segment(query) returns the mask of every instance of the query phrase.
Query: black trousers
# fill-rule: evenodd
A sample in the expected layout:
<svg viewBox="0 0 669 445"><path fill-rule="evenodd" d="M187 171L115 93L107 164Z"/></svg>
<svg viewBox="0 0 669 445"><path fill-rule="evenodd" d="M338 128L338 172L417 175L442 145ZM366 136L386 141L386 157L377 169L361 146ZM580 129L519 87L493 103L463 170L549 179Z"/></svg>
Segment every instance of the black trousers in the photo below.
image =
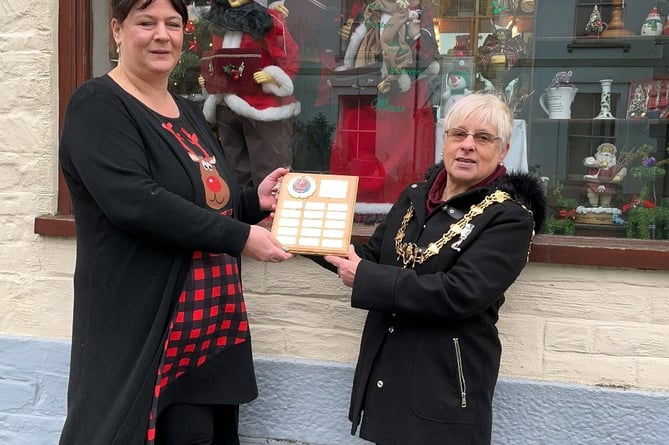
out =
<svg viewBox="0 0 669 445"><path fill-rule="evenodd" d="M238 405L196 405L179 403L171 405L162 411L157 420L156 435L156 445L239 445L238 428Z"/></svg>

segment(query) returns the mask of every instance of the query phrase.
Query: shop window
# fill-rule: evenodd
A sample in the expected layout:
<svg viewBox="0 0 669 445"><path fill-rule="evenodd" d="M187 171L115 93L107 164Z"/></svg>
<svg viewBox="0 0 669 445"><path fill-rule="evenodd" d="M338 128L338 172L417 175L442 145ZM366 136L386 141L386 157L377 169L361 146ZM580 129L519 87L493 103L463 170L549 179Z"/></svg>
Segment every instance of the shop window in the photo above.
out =
<svg viewBox="0 0 669 445"><path fill-rule="evenodd" d="M488 90L506 98L516 117L507 168L543 176L552 215L546 233L538 235L532 255L534 261L649 268L669 268L669 185L666 150L669 132L668 36L651 34L645 23L655 7L664 31L668 2L643 0L631 5L620 0L575 0L539 3L535 0L398 0L397 4L409 6L402 23L413 20L415 26L403 26L401 38L389 39L383 54L380 42L367 37L365 31L391 29L394 18L381 15L382 2L367 0L345 0L336 3L308 0L286 4L285 27L297 44L299 60L292 93L300 104L290 144L294 171L359 175L355 238L365 239L389 208L402 187L421 178L426 168L438 160L444 130L440 122L451 103L473 90ZM78 50L60 51L61 113L71 90L92 74L90 57L80 57L93 51L85 32L92 17L86 0L61 0L60 46ZM183 57L170 81L170 89L204 105L207 97L198 80L206 66L202 58L225 46L202 18L208 7L207 0L196 0L190 6L192 22L187 25ZM60 181L58 216L37 218L36 232L63 236L72 224L67 190ZM609 171L599 162L613 153L620 168Z"/></svg>

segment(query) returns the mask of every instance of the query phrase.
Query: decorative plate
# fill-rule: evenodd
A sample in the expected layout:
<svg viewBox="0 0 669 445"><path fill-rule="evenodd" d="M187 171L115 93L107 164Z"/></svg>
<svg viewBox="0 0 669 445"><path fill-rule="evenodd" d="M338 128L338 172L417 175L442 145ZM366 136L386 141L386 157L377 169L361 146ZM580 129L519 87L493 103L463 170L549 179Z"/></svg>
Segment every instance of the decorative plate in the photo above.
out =
<svg viewBox="0 0 669 445"><path fill-rule="evenodd" d="M530 13L534 12L535 6L535 1L533 0L522 0L520 6L521 10L526 13Z"/></svg>

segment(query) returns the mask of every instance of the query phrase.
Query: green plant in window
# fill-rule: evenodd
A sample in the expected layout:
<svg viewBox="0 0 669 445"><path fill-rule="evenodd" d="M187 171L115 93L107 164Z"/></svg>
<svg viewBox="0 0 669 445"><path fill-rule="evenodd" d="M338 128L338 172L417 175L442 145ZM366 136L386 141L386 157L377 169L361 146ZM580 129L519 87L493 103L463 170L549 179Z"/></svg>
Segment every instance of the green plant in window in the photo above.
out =
<svg viewBox="0 0 669 445"><path fill-rule="evenodd" d="M578 203L576 199L563 197L563 184L556 179L554 188L552 193L557 209L556 213L548 218L544 232L545 234L566 235L575 235L575 227L574 222L576 214L575 209Z"/></svg>
<svg viewBox="0 0 669 445"><path fill-rule="evenodd" d="M554 216L550 216L546 223L546 227L544 233L548 234L561 235L566 235L570 236L575 234L575 229L574 220L571 218L558 218Z"/></svg>
<svg viewBox="0 0 669 445"><path fill-rule="evenodd" d="M659 161L652 155L653 147L645 144L640 151L643 155L642 164L631 169L632 177L642 180L643 184L638 195L634 196L631 202L623 206L623 212L627 212L627 237L632 238L651 239L662 238L669 239L669 201L665 198L658 203L656 185L666 174L666 165L669 165L669 157ZM669 146L666 151L669 155Z"/></svg>

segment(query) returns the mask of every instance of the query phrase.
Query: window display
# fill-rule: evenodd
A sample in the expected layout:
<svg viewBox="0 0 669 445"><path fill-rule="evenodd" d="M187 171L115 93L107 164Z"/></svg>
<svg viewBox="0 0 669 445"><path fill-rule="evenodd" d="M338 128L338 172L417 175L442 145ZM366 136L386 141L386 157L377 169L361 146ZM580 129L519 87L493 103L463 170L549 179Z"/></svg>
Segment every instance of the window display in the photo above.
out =
<svg viewBox="0 0 669 445"><path fill-rule="evenodd" d="M534 172L542 177L552 209L551 233L609 237L640 237L632 211L647 201L662 210L668 188L666 175L653 175L654 197L639 199L649 179L631 173L644 162L639 152L640 146L658 162L658 169L665 172L669 106L665 36L656 31L667 21L669 2L645 0L632 4L616 0L570 0L570 4L519 0L341 0L337 2L291 0L263 5L285 29L287 53L275 61L275 67L289 61L295 75L284 69L293 85L292 94L274 97L282 103L299 104L288 143L294 171L355 176L359 179L355 221L372 224L379 222L404 187L422 179L425 170L438 159L444 130L441 118L457 100L475 91L487 90L501 96L513 109L515 118L507 169ZM231 45L223 45L220 31L211 30L212 37L197 39L198 59L204 74L211 65L209 55ZM252 62L242 64L222 59L216 63L226 82L240 82L252 69ZM270 153L262 161L266 163L287 162ZM270 46L263 36L255 37L259 47ZM664 237L662 229L657 229L648 236ZM205 113L211 114L211 103L204 102ZM197 21L194 35L206 24ZM183 55L194 51L191 43ZM653 211L658 222L662 211ZM219 120L219 133L226 129Z"/></svg>

